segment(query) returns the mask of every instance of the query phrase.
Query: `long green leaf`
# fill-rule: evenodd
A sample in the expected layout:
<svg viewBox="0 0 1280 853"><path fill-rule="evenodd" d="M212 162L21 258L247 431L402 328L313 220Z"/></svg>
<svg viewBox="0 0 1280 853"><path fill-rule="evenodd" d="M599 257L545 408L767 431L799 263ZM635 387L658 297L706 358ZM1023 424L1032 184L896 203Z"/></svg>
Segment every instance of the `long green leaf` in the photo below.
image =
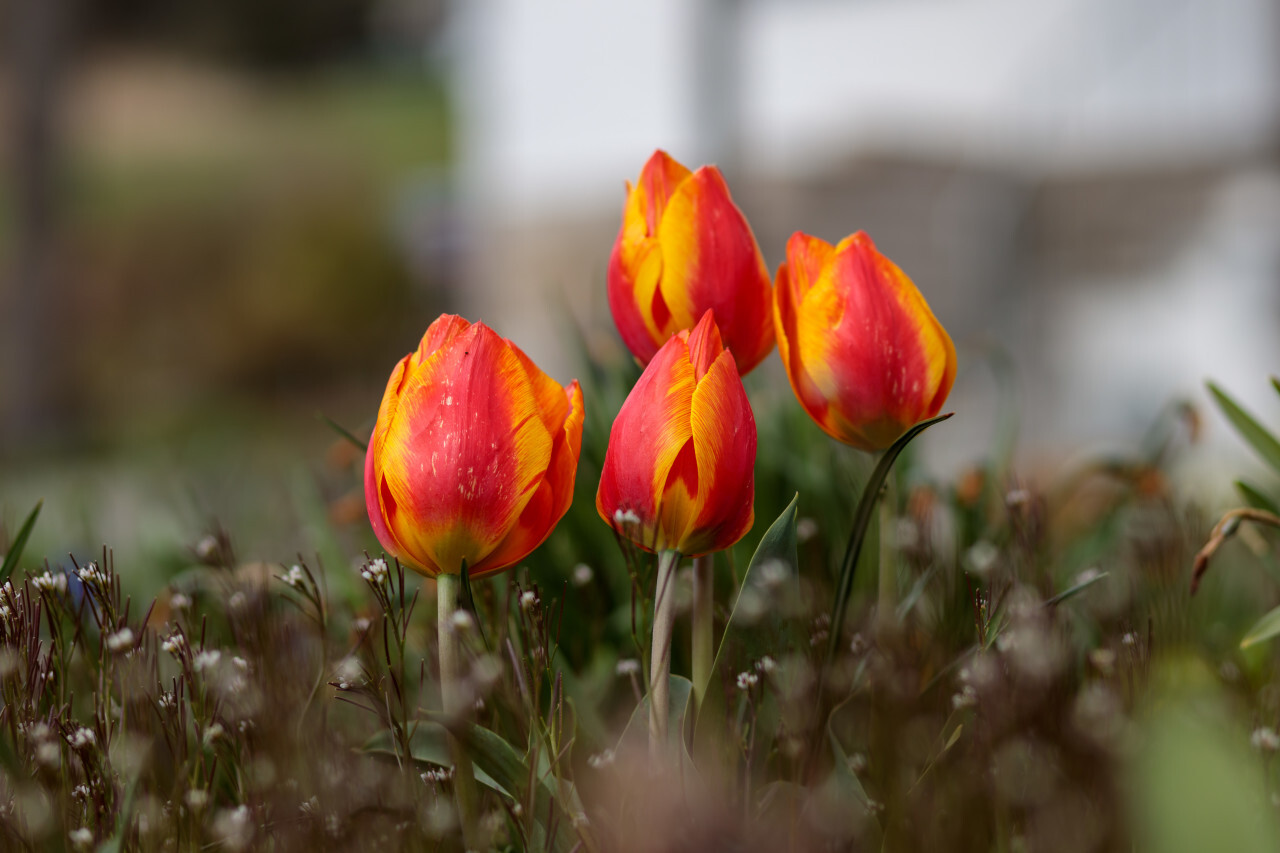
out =
<svg viewBox="0 0 1280 853"><path fill-rule="evenodd" d="M911 441L924 430L951 417L954 413L948 413L916 424L899 437L889 449L884 452L864 488L855 512L853 528L847 545L833 605L827 654L823 669L824 676L828 666L833 661L841 640L843 623L845 619L857 563L880 491L896 459Z"/></svg>
<svg viewBox="0 0 1280 853"><path fill-rule="evenodd" d="M1234 485L1248 506L1266 511L1276 515L1280 515L1280 506L1268 496L1252 485L1242 480L1236 480Z"/></svg>
<svg viewBox="0 0 1280 853"><path fill-rule="evenodd" d="M410 757L415 763L452 768L453 758L449 748L447 730L437 722L418 721L410 740ZM392 758L398 757L398 748L389 729L383 729L365 742L361 749L363 753ZM475 772L476 780L494 790L513 798L515 794L500 784L482 769L476 768Z"/></svg>
<svg viewBox="0 0 1280 853"><path fill-rule="evenodd" d="M1076 584L1052 597L1043 603L1045 607L1051 607L1063 602L1081 593L1093 585L1108 577L1109 572L1100 572L1085 580Z"/></svg>
<svg viewBox="0 0 1280 853"><path fill-rule="evenodd" d="M799 647L792 616L803 609L799 593L796 527L798 500L797 494L764 534L746 569L711 670L712 683L706 685L694 728L693 751L702 770L711 778L728 777L736 748L724 740L728 716L725 693L718 682L730 681L735 671L746 670L766 653L776 658Z"/></svg>
<svg viewBox="0 0 1280 853"><path fill-rule="evenodd" d="M1241 641L1240 648L1245 648L1280 636L1280 607L1276 607L1266 614L1249 630Z"/></svg>
<svg viewBox="0 0 1280 853"><path fill-rule="evenodd" d="M41 510L44 501L40 500L29 514L12 542L0 568L0 583L8 581L16 568Z"/></svg>
<svg viewBox="0 0 1280 853"><path fill-rule="evenodd" d="M1207 382L1207 386L1221 410L1237 431L1274 470L1280 473L1280 441L1228 395L1212 382Z"/></svg>
<svg viewBox="0 0 1280 853"><path fill-rule="evenodd" d="M321 412L317 412L317 418L326 424L341 437L345 439L363 452L367 452L367 443L362 441L351 432Z"/></svg>

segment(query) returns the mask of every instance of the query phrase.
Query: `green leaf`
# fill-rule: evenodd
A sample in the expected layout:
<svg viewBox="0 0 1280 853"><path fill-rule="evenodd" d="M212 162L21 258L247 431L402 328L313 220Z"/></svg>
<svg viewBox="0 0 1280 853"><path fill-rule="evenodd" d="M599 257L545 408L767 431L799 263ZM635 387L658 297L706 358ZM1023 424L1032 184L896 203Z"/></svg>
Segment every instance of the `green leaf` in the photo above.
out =
<svg viewBox="0 0 1280 853"><path fill-rule="evenodd" d="M844 840L857 840L854 849L877 850L881 848L881 828L870 807L870 799L857 776L852 769L847 755L831 728L830 722L839 710L839 705L828 720L827 732L833 763L832 771L813 793L809 805L814 822L828 827Z"/></svg>
<svg viewBox="0 0 1280 853"><path fill-rule="evenodd" d="M448 733L444 726L434 722L418 721L410 738L410 756L414 763L453 768L453 760L448 742ZM383 729L364 743L360 750L367 754L390 757L393 761L399 756L398 747L389 729ZM476 768L475 775L477 781L513 799L515 794L501 785L491 776L480 768Z"/></svg>
<svg viewBox="0 0 1280 853"><path fill-rule="evenodd" d="M491 651L483 628L483 624L476 606L468 569L467 561L463 559L460 570L461 591L460 600L462 608L472 616L486 650Z"/></svg>
<svg viewBox="0 0 1280 853"><path fill-rule="evenodd" d="M37 503L24 522L11 544L0 568L0 583L8 581L17 566L42 507L42 500Z"/></svg>
<svg viewBox="0 0 1280 853"><path fill-rule="evenodd" d="M1250 484L1238 479L1234 484L1246 504L1255 509L1260 509L1280 516L1280 506L1268 496Z"/></svg>
<svg viewBox="0 0 1280 853"><path fill-rule="evenodd" d="M711 683L706 686L702 707L697 710L692 751L711 778L726 778L734 758L733 746L723 740L722 733L727 731L728 719L725 693L719 682L727 682L735 672L747 669L765 654L777 656L800 647L793 617L805 611L800 598L796 530L798 499L797 494L764 534L746 569L711 670Z"/></svg>
<svg viewBox="0 0 1280 853"><path fill-rule="evenodd" d="M889 449L884 452L864 488L855 512L854 522L843 561L832 610L828 648L822 671L824 676L827 667L834 658L842 637L842 630L859 555L882 487L896 459L913 439L927 428L952 417L952 412L916 424L899 437Z"/></svg>
<svg viewBox="0 0 1280 853"><path fill-rule="evenodd" d="M1276 607L1266 614L1249 630L1241 641L1240 648L1245 648L1280 636L1280 607Z"/></svg>
<svg viewBox="0 0 1280 853"><path fill-rule="evenodd" d="M363 452L367 452L367 443L360 440L352 433L322 413L318 412L316 417L325 423L341 437L345 439Z"/></svg>
<svg viewBox="0 0 1280 853"><path fill-rule="evenodd" d="M678 746L683 746L683 734L688 715L693 685L688 679L677 675L670 675L668 691L668 746L673 750ZM619 751L624 747L634 750L643 750L648 743L649 709L649 697L646 695L642 702L635 708L618 742Z"/></svg>
<svg viewBox="0 0 1280 853"><path fill-rule="evenodd" d="M1273 469L1280 474L1280 441L1251 415L1212 382L1208 382L1207 386L1220 408L1236 430Z"/></svg>
<svg viewBox="0 0 1280 853"><path fill-rule="evenodd" d="M1051 607L1063 602L1081 593L1093 585L1108 577L1109 572L1099 572L1091 577L1061 592L1044 602L1044 607Z"/></svg>

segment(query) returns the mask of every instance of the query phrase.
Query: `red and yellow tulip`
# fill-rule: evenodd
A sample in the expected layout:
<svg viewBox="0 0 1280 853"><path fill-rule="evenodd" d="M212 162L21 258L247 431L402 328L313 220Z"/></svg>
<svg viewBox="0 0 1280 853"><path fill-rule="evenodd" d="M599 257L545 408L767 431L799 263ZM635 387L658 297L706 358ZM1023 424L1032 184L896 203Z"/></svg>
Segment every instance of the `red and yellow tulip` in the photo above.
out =
<svg viewBox="0 0 1280 853"><path fill-rule="evenodd" d="M464 560L472 577L496 572L522 559L545 540L571 503L580 448L584 413L582 395L576 380L566 389L546 375L517 347L484 325L444 314L428 328L417 350L399 361L388 382L365 458L365 496L373 531L388 552L428 576L459 573Z"/></svg>
<svg viewBox="0 0 1280 853"><path fill-rule="evenodd" d="M681 331L663 345L637 382L613 423L596 500L598 512L617 532L650 552L672 550L695 556L728 547L742 537L752 526L756 445L756 424L732 356L724 347L711 311L707 311L692 331Z"/></svg>
<svg viewBox="0 0 1280 853"><path fill-rule="evenodd" d="M674 333L692 328L707 310L713 310L726 347L733 353L740 375L745 375L768 355L774 344L769 273L745 217L732 201L727 185L717 168L707 165L691 172L660 149L648 159L635 186L629 185L621 228L608 267L608 294L611 311L624 343L641 363L647 364Z"/></svg>
<svg viewBox="0 0 1280 853"><path fill-rule="evenodd" d="M863 450L885 450L913 424L938 414L952 386L957 371L954 344L913 283L892 261L878 252L868 235L859 231L835 245L797 231L788 242L786 262L779 268L774 293L774 314L779 350L796 397L815 422L832 437Z"/></svg>

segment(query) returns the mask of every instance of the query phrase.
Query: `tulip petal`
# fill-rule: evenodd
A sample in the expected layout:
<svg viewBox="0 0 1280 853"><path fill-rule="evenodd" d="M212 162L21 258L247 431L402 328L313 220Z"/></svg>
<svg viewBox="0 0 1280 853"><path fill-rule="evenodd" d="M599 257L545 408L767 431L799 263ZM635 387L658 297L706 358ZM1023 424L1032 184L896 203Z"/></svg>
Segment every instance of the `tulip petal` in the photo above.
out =
<svg viewBox="0 0 1280 853"><path fill-rule="evenodd" d="M612 427L597 498L597 509L606 522L617 528L613 512L633 512L640 520L642 546L656 551L669 546L658 524L670 472L691 436L689 415L695 381L686 341L677 336L663 346L645 370L624 403ZM627 535L630 531L619 529L620 534Z"/></svg>
<svg viewBox="0 0 1280 853"><path fill-rule="evenodd" d="M757 437L753 414L731 354L723 351L715 360L693 392L691 410L691 433L698 474L697 512L688 516L679 551L692 556L726 547L741 538L750 528L753 521L754 467Z"/></svg>
<svg viewBox="0 0 1280 853"><path fill-rule="evenodd" d="M584 414L582 391L575 380L568 389L557 389L566 409L563 423L559 426L549 465L536 491L524 508L516 524L496 549L474 567L471 573L474 577L490 574L512 565L543 543L571 505L580 451Z"/></svg>
<svg viewBox="0 0 1280 853"><path fill-rule="evenodd" d="M447 346L433 352L411 374L401 390L398 407L384 428L379 489L387 491L397 514L387 524L406 551L432 561L440 571L456 572L464 559L475 566L493 551L514 525L539 484L551 454L552 439L538 414L536 397L523 365L507 343L482 324L476 324Z"/></svg>
<svg viewBox="0 0 1280 853"><path fill-rule="evenodd" d="M732 200L721 173L714 167L701 167L676 189L659 224L657 235L662 254L661 294L671 318L662 330L667 336L678 330L691 328L705 309L713 309L727 345L733 351L743 373L750 370L772 349L774 336L769 306L770 285L768 273L745 217Z"/></svg>

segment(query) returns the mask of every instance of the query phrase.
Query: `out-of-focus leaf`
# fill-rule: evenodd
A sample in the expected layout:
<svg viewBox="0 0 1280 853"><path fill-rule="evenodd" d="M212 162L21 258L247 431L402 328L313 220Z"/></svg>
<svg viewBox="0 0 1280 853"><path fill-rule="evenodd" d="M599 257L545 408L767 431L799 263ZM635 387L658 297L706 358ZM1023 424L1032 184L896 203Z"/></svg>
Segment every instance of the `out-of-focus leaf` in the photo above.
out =
<svg viewBox="0 0 1280 853"><path fill-rule="evenodd" d="M1241 641L1240 648L1245 648L1280 636L1280 606L1266 613L1249 631Z"/></svg>
<svg viewBox="0 0 1280 853"><path fill-rule="evenodd" d="M1237 480L1234 484L1237 490L1241 495L1246 504L1253 508L1263 510L1280 516L1280 505L1252 485L1242 480Z"/></svg>
<svg viewBox="0 0 1280 853"><path fill-rule="evenodd" d="M827 734L833 760L832 771L813 793L808 804L810 820L846 842L856 841L852 849L880 850L882 830L870 807L870 800L857 776L852 770L848 756L828 724Z"/></svg>
<svg viewBox="0 0 1280 853"><path fill-rule="evenodd" d="M1198 660L1173 660L1153 674L1156 690L1134 720L1136 750L1129 762L1130 777L1126 799L1135 836L1134 849L1167 853L1200 853L1207 850L1257 853L1280 850L1280 825L1270 803L1261 759L1250 751L1247 723L1237 717L1218 684L1216 675Z"/></svg>
<svg viewBox="0 0 1280 853"><path fill-rule="evenodd" d="M668 693L668 746L674 750L678 743L683 749L683 734L688 715L692 691L692 683L682 676L670 675ZM647 695L633 712L619 740L619 748L626 747L637 750L643 749L648 742L649 708L649 699Z"/></svg>
<svg viewBox="0 0 1280 853"><path fill-rule="evenodd" d="M1280 473L1280 441L1228 395L1210 381L1207 386L1221 410L1236 430L1275 471Z"/></svg>
<svg viewBox="0 0 1280 853"><path fill-rule="evenodd" d="M352 433L324 414L318 412L317 417L330 427L333 431L359 449L363 452L367 452L367 443L360 440Z"/></svg>
<svg viewBox="0 0 1280 853"><path fill-rule="evenodd" d="M901 436L881 456L869 480L865 485L855 512L854 522L842 564L832 609L828 649L823 670L825 676L826 667L834 658L841 641L843 623L846 614L858 559L880 491L895 461L915 437L931 426L952 417L953 413L947 413L914 425Z"/></svg>
<svg viewBox="0 0 1280 853"><path fill-rule="evenodd" d="M798 647L797 635L790 617L800 611L796 527L798 494L792 500L763 536L746 570L711 670L711 683L705 688L703 706L697 710L692 750L703 768L717 778L728 772L733 754L729 744L724 743L721 734L727 730L727 708L722 684L766 654L774 656Z"/></svg>
<svg viewBox="0 0 1280 853"><path fill-rule="evenodd" d="M1074 585L1050 598L1044 602L1044 607L1052 607L1078 595L1095 584L1103 580L1109 576L1109 572L1099 572L1091 577Z"/></svg>
<svg viewBox="0 0 1280 853"><path fill-rule="evenodd" d="M452 768L453 762L446 729L436 722L419 721L410 739L411 758L415 763ZM387 757L394 760L399 752L389 729L384 729L365 742L361 749L364 753ZM508 790L482 769L477 767L475 771L476 781L510 797L515 797L513 790Z"/></svg>
<svg viewBox="0 0 1280 853"><path fill-rule="evenodd" d="M41 499L35 506L26 519L11 543L2 565L0 565L0 583L8 581L17 566L41 510L43 502Z"/></svg>

